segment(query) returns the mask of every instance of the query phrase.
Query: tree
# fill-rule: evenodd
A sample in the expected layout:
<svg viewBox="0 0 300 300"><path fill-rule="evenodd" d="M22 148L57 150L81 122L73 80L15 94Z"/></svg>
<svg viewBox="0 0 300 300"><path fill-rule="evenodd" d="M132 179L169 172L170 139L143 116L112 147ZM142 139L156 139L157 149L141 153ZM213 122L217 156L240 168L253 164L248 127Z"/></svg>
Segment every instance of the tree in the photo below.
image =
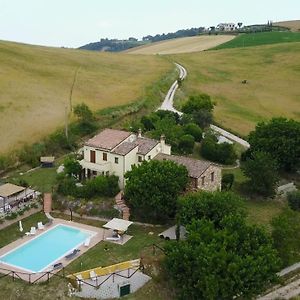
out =
<svg viewBox="0 0 300 300"><path fill-rule="evenodd" d="M241 168L245 176L249 178L249 180L247 184L252 191L265 196L274 196L276 186L279 180L276 161L267 153L263 152L256 152L252 154L252 159L247 159L245 163L241 167Z"/></svg>
<svg viewBox="0 0 300 300"><path fill-rule="evenodd" d="M233 144L225 143L218 144L218 142L216 136L208 133L203 140L201 145L201 149L200 151L202 156L207 159L210 160L224 164L233 164L237 157L236 153L235 152Z"/></svg>
<svg viewBox="0 0 300 300"><path fill-rule="evenodd" d="M221 184L222 186L222 190L229 190L231 189L234 182L234 174L232 173L228 173L223 175L222 176L222 180Z"/></svg>
<svg viewBox="0 0 300 300"><path fill-rule="evenodd" d="M193 121L201 128L205 128L209 126L212 122L213 121L213 117L212 112L208 111L204 109L201 109L193 113Z"/></svg>
<svg viewBox="0 0 300 300"><path fill-rule="evenodd" d="M185 167L177 164L171 161L162 161L152 160L148 162L144 161L140 166L133 166L132 170L125 174L125 178L127 179L125 189L125 198L127 203L131 209L132 214L137 218L148 221L157 221L162 222L174 217L176 209L178 195L186 188L188 181L188 173Z"/></svg>
<svg viewBox="0 0 300 300"><path fill-rule="evenodd" d="M202 140L202 136L203 132L202 130L197 124L193 123L189 123L185 125L184 128L183 127L185 133L193 136L196 142L200 142Z"/></svg>
<svg viewBox="0 0 300 300"><path fill-rule="evenodd" d="M193 151L195 143L195 139L192 135L188 134L184 135L179 138L179 143L178 147L180 151L186 154L194 153L193 152Z"/></svg>
<svg viewBox="0 0 300 300"><path fill-rule="evenodd" d="M300 257L300 214L290 209L286 209L279 215L273 218L271 223L272 225L272 236L274 241L274 245L277 250L282 261L282 267L285 267L299 261Z"/></svg>
<svg viewBox="0 0 300 300"><path fill-rule="evenodd" d="M79 162L73 157L69 157L64 160L64 170L65 174L70 175L68 176L73 176L77 178L81 174L82 168Z"/></svg>
<svg viewBox="0 0 300 300"><path fill-rule="evenodd" d="M168 243L165 248L166 252L165 263L167 271L178 289L179 299L231 299L238 298L249 299L265 289L266 285L273 283L276 279L276 273L279 267L279 260L276 252L273 248L271 239L263 229L253 225L247 225L244 219L238 216L233 215L227 217L222 221L221 228L215 227L214 223L206 219L200 220L194 220L187 228L188 235L186 241L172 242Z"/></svg>
<svg viewBox="0 0 300 300"><path fill-rule="evenodd" d="M194 219L206 219L214 223L218 227L226 216L233 215L245 215L245 212L241 198L237 195L233 193L227 192L209 192L201 191L196 193L191 193L179 198L178 205L178 219L181 225L185 225L189 224Z"/></svg>
<svg viewBox="0 0 300 300"><path fill-rule="evenodd" d="M211 100L210 96L206 94L196 94L198 95L193 95L189 97L187 102L182 106L182 110L184 113L191 114L200 110L203 109L211 113L214 107L214 103Z"/></svg>
<svg viewBox="0 0 300 300"><path fill-rule="evenodd" d="M238 22L237 24L240 29L243 23L242 22Z"/></svg>
<svg viewBox="0 0 300 300"><path fill-rule="evenodd" d="M255 131L252 131L249 135L249 142L251 146L251 152L262 151L271 154L274 159L278 162L280 168L288 171L297 169L300 164L300 122L291 119L281 118L273 118L272 120L266 123L264 122L260 123L256 126Z"/></svg>
<svg viewBox="0 0 300 300"><path fill-rule="evenodd" d="M78 127L80 133L87 134L93 132L95 129L95 119L92 112L86 104L82 103L83 104L79 104L74 107L74 113L77 117L79 122Z"/></svg>
<svg viewBox="0 0 300 300"><path fill-rule="evenodd" d="M287 198L288 202L290 208L296 211L300 211L300 191L298 190L296 191L294 191L287 194Z"/></svg>

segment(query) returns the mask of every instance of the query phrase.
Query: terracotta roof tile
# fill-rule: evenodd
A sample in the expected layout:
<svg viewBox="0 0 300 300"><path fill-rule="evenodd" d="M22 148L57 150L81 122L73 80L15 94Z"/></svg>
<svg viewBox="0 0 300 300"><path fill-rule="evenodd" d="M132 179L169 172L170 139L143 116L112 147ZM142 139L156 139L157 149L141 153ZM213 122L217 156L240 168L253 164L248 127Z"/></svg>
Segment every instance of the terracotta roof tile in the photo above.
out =
<svg viewBox="0 0 300 300"><path fill-rule="evenodd" d="M111 150L117 146L132 134L132 133L124 131L111 129L105 129L97 135L90 139L85 143L85 145L104 149Z"/></svg>
<svg viewBox="0 0 300 300"><path fill-rule="evenodd" d="M134 142L124 142L121 144L113 150L113 153L121 155L125 155L129 153L131 151L139 145Z"/></svg>
<svg viewBox="0 0 300 300"><path fill-rule="evenodd" d="M142 137L138 138L137 139L135 142L136 143L139 145L138 153L144 155L145 155L151 151L155 146L159 144L159 141L153 139Z"/></svg>
<svg viewBox="0 0 300 300"><path fill-rule="evenodd" d="M153 159L160 160L168 160L176 162L178 164L184 165L187 169L188 171L189 177L195 178L199 178L206 170L212 163L207 161L199 160L186 157L182 156L178 156L170 155L160 153Z"/></svg>

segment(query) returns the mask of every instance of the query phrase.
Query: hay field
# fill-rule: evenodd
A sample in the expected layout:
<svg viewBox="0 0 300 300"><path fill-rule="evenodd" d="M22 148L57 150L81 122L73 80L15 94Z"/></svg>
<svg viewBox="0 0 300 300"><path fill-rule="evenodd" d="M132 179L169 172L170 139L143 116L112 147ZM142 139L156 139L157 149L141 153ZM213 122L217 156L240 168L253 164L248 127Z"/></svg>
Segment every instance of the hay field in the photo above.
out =
<svg viewBox="0 0 300 300"><path fill-rule="evenodd" d="M281 26L285 27L290 28L291 31L295 32L299 32L300 30L300 20L293 20L289 21L285 21L272 23L277 26Z"/></svg>
<svg viewBox="0 0 300 300"><path fill-rule="evenodd" d="M180 38L174 39L158 42L153 43L139 47L133 48L124 52L132 54L145 54L149 55L158 54L167 54L186 53L202 51L214 47L218 45L232 40L235 36L231 35L202 35L204 36L199 36Z"/></svg>
<svg viewBox="0 0 300 300"><path fill-rule="evenodd" d="M94 110L117 105L125 104L136 100L143 95L145 86L149 85L160 78L174 66L164 59L153 56L131 56L124 54L99 53L67 49L33 46L9 42L0 41L0 150L1 154L21 145L25 142L30 143L36 141L64 124L65 105L69 103L69 96L75 72L78 68L77 78L73 92L73 104L84 102Z"/></svg>
<svg viewBox="0 0 300 300"><path fill-rule="evenodd" d="M182 98L193 92L204 92L209 94L217 104L214 115L217 122L243 135L247 135L255 126L257 122L269 119L275 116L282 116L294 118L300 121L300 43L289 43L285 44L280 44L247 48L216 50L218 51L209 51L186 55L175 55L171 57L187 68L188 72L188 76L183 85L183 94ZM242 84L241 81L246 79L248 84Z"/></svg>

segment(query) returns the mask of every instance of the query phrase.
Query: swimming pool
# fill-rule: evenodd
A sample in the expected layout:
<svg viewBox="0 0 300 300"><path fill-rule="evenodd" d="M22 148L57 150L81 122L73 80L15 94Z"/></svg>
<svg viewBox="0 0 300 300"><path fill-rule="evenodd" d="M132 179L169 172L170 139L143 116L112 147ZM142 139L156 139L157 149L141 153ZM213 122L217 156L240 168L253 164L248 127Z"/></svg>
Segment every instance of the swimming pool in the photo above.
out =
<svg viewBox="0 0 300 300"><path fill-rule="evenodd" d="M70 252L84 243L86 239L91 237L96 234L95 232L87 231L70 226L60 224L22 245L16 248L0 257L0 262L27 271L35 273L43 271Z"/></svg>

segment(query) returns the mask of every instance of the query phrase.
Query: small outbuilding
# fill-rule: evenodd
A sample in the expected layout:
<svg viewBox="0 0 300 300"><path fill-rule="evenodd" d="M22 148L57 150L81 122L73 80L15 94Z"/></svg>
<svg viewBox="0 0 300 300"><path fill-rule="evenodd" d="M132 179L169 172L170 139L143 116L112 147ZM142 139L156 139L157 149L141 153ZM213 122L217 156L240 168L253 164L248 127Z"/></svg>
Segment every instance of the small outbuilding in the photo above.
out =
<svg viewBox="0 0 300 300"><path fill-rule="evenodd" d="M45 157L41 157L40 159L41 165L43 168L49 168L54 167L55 156L54 158L54 156L49 156Z"/></svg>

